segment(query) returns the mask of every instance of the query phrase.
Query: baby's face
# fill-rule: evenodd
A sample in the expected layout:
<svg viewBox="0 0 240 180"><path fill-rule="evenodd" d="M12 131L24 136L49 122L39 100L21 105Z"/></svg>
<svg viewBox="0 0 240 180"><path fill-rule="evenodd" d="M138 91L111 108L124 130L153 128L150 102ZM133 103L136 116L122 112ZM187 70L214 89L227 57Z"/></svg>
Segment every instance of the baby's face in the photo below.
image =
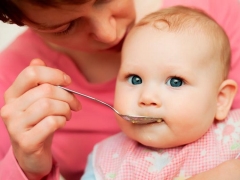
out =
<svg viewBox="0 0 240 180"><path fill-rule="evenodd" d="M127 122L119 117L117 117L118 122L123 132L133 139L147 146L162 148L172 147L181 145L195 141L203 135L210 127L214 119L216 111L218 90L220 83L220 75L219 64L212 60L215 56L209 40L201 35L196 35L185 33L161 31L148 25L139 28L135 28L128 36L124 45L122 57L122 62L117 81L115 99L115 107L121 114L157 117L162 118L164 122L144 125L138 125Z"/></svg>

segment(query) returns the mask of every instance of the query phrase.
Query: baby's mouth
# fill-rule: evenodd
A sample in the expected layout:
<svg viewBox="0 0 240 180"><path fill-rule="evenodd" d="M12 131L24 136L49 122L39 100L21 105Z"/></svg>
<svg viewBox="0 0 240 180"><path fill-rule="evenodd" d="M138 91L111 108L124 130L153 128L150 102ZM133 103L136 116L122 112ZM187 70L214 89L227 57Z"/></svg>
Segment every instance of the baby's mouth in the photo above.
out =
<svg viewBox="0 0 240 180"><path fill-rule="evenodd" d="M147 116L145 122L143 118L142 123L138 123L140 122L136 120L131 120L131 123L136 124L144 125L149 124L160 123L164 121L162 118L155 118L153 119L157 119L153 121L148 119L150 118L148 117Z"/></svg>

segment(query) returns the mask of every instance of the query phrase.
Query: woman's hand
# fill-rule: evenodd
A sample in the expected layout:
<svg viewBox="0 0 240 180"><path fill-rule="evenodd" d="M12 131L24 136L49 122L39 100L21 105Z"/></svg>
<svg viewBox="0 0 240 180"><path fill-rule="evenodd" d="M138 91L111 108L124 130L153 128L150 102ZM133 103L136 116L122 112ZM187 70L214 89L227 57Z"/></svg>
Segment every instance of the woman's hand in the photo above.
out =
<svg viewBox="0 0 240 180"><path fill-rule="evenodd" d="M233 160L229 160L221 164L214 168L207 171L194 176L188 179L189 180L239 180L240 178L240 160L238 159L231 159Z"/></svg>
<svg viewBox="0 0 240 180"><path fill-rule="evenodd" d="M43 61L36 59L31 62L31 64L21 72L14 82L5 93L4 97L5 99L5 104L1 110L1 116L5 124L10 136L14 154L20 166L28 179L40 179L45 176L51 171L52 165L52 160L51 145L54 132L65 125L66 121L70 119L71 115L71 110L78 111L81 106L77 99L71 94L57 87L56 85L60 85L64 86L70 84L71 80L65 73L59 70L47 67L45 65Z"/></svg>

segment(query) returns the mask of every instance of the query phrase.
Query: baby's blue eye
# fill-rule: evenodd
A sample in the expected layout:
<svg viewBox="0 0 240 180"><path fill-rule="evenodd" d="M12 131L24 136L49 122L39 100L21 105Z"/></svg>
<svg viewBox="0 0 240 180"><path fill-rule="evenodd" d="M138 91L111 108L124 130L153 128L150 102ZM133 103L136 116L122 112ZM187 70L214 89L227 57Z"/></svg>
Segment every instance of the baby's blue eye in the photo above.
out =
<svg viewBox="0 0 240 180"><path fill-rule="evenodd" d="M128 80L131 84L135 85L140 84L142 83L142 79L138 76L137 75L133 75L129 77Z"/></svg>
<svg viewBox="0 0 240 180"><path fill-rule="evenodd" d="M167 85L174 87L179 87L183 85L184 83L182 79L181 78L173 77L174 78L170 78L167 82Z"/></svg>

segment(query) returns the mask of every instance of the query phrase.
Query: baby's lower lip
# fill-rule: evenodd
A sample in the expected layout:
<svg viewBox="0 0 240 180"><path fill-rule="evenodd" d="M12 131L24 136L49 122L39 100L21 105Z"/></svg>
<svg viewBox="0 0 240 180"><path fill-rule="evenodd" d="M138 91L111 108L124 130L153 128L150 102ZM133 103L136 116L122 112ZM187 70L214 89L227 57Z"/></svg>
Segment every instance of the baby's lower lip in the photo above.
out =
<svg viewBox="0 0 240 180"><path fill-rule="evenodd" d="M155 126L156 124L156 126L161 124L165 122L163 120L160 122L154 122L147 124L144 125L147 126Z"/></svg>
<svg viewBox="0 0 240 180"><path fill-rule="evenodd" d="M155 122L149 123L152 124L157 123L161 123L165 121L162 119L159 120Z"/></svg>
<svg viewBox="0 0 240 180"><path fill-rule="evenodd" d="M159 121L151 122L144 124L137 123L133 121L132 124L141 125L142 126L143 125L147 125L156 124L163 123L165 121L163 119L159 119Z"/></svg>

